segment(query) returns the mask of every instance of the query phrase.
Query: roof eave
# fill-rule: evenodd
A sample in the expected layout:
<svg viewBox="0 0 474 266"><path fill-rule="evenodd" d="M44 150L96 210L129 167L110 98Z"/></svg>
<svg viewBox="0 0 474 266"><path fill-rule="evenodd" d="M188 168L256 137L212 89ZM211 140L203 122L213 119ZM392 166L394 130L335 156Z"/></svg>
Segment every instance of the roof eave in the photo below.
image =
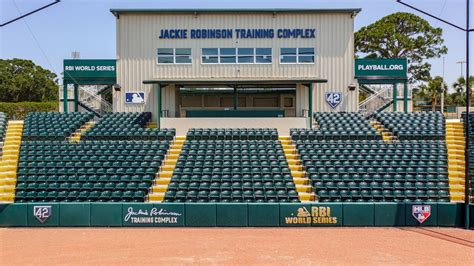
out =
<svg viewBox="0 0 474 266"><path fill-rule="evenodd" d="M192 14L201 13L270 13L274 14L279 13L350 13L354 15L354 16L361 12L362 8L343 8L339 9L110 9L110 11L113 15L117 17L121 14L126 13L159 13L157 14L172 13Z"/></svg>

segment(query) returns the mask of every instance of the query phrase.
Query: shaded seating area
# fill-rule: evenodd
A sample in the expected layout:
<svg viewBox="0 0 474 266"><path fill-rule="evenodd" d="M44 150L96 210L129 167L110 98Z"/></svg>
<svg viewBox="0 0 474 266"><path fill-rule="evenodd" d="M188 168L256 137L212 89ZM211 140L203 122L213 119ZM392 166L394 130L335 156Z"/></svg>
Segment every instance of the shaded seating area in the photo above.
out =
<svg viewBox="0 0 474 266"><path fill-rule="evenodd" d="M237 128L236 129L230 128L202 129L204 128L191 128L187 133L186 140L278 140L278 132L276 128L269 129L259 128L252 128L248 129L244 128L243 129Z"/></svg>
<svg viewBox="0 0 474 266"><path fill-rule="evenodd" d="M169 141L119 140L121 141L82 141L77 144L70 144L65 141L23 141L21 145L17 175L16 202L67 201L82 202L87 201L91 202L128 201L143 202L169 147Z"/></svg>
<svg viewBox="0 0 474 266"><path fill-rule="evenodd" d="M383 124L383 126L389 130L401 140L414 140L418 139L429 140L445 140L445 120L443 116L440 112L403 113L390 113L382 112L373 114L374 118Z"/></svg>
<svg viewBox="0 0 474 266"><path fill-rule="evenodd" d="M338 202L342 201L349 202L392 202L449 201L449 192L447 172L447 161L446 146L444 141L424 141L420 140L412 141L401 141L394 144L387 144L380 140L296 140L296 146L301 156L301 160L316 190L319 200L325 202Z"/></svg>
<svg viewBox="0 0 474 266"><path fill-rule="evenodd" d="M193 129L188 132L187 139L183 146L165 196L165 202L299 202L298 195L281 144L278 140L276 129Z"/></svg>
<svg viewBox="0 0 474 266"><path fill-rule="evenodd" d="M119 113L107 113L95 123L96 124L86 132L82 138L85 140L119 140L123 139L156 140L161 140L159 141L167 140L169 141L173 139L175 135L175 129L166 129L148 128L144 127L151 121L151 112L131 113Z"/></svg>
<svg viewBox="0 0 474 266"><path fill-rule="evenodd" d="M317 123L318 128L314 129L291 129L290 134L293 140L302 139L300 140L308 139L312 140L317 139L321 140L324 139L365 139L374 140L381 139L381 135L378 134L375 128L370 125L368 120L360 113L343 112L339 113L314 113L314 119Z"/></svg>
<svg viewBox="0 0 474 266"><path fill-rule="evenodd" d="M93 117L92 113L81 113L77 112L73 113L38 112L30 112L26 117L24 121L23 131L23 135L22 139L27 141L34 140L56 140L58 141L63 140L70 135Z"/></svg>

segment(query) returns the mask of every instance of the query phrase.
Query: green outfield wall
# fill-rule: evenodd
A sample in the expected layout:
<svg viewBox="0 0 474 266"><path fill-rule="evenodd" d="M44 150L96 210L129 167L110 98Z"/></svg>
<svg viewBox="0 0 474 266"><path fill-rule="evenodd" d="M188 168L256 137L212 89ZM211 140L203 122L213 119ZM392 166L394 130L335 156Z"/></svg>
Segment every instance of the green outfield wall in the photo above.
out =
<svg viewBox="0 0 474 266"><path fill-rule="evenodd" d="M464 216L463 204L447 203L321 203L161 203L157 204L149 203L28 203L0 204L0 226L5 227L141 227L273 227L281 226L290 227L323 227L354 226L364 227L379 226L434 226L457 227L463 226ZM471 213L474 213L474 205L471 205Z"/></svg>

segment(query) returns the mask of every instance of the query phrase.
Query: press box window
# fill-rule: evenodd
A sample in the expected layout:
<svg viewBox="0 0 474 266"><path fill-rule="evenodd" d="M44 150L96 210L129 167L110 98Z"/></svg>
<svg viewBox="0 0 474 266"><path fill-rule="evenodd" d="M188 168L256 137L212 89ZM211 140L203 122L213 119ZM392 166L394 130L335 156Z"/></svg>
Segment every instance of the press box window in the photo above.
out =
<svg viewBox="0 0 474 266"><path fill-rule="evenodd" d="M255 62L260 64L264 64L268 63L268 64L272 63L272 49L270 48L256 48L256 58Z"/></svg>
<svg viewBox="0 0 474 266"><path fill-rule="evenodd" d="M157 49L158 61L157 59L158 64L191 64L192 62L192 58L191 49L189 48L159 48Z"/></svg>
<svg viewBox="0 0 474 266"><path fill-rule="evenodd" d="M298 63L314 63L315 61L315 57L314 48L299 48L298 51Z"/></svg>
<svg viewBox="0 0 474 266"><path fill-rule="evenodd" d="M236 62L236 49L234 48L221 48L219 49L220 55L220 63L225 64L235 64Z"/></svg>
<svg viewBox="0 0 474 266"><path fill-rule="evenodd" d="M216 48L203 48L202 51L202 63L205 64L217 64L218 62L219 55L218 53L218 49Z"/></svg>
<svg viewBox="0 0 474 266"><path fill-rule="evenodd" d="M246 64L253 63L254 63L254 48L238 48L238 63L244 63L242 64L248 63Z"/></svg>
<svg viewBox="0 0 474 266"><path fill-rule="evenodd" d="M314 63L315 61L314 48L281 48L280 53L280 63L285 64L301 64Z"/></svg>

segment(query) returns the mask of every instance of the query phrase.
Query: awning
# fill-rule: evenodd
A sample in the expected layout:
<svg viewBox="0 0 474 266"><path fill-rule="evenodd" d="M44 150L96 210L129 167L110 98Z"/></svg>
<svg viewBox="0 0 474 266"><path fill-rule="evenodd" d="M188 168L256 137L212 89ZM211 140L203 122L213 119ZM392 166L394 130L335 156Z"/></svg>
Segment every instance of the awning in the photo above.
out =
<svg viewBox="0 0 474 266"><path fill-rule="evenodd" d="M236 88L243 87L247 88L282 87L295 86L296 84L300 84L307 85L311 83L326 83L328 79L310 78L306 78L298 77L296 78L262 78L258 79L252 78L211 78L189 79L154 79L144 80L142 84L159 84L163 87L168 85L173 84L180 86L197 87L229 87Z"/></svg>

